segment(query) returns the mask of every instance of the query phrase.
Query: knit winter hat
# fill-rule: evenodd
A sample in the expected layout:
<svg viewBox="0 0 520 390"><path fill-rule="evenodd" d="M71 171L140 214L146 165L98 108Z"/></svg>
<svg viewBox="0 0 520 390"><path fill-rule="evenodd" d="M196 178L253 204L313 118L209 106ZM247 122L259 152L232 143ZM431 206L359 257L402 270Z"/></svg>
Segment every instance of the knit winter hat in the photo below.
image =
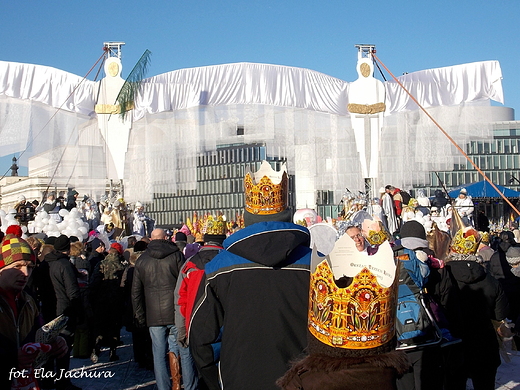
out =
<svg viewBox="0 0 520 390"><path fill-rule="evenodd" d="M194 255L199 251L201 247L200 244L196 243L191 243L193 244L187 244L185 248L184 249L184 254L186 259L188 259Z"/></svg>
<svg viewBox="0 0 520 390"><path fill-rule="evenodd" d="M220 235L204 234L204 242L213 242L217 243L222 244L223 242L227 237L227 235L223 234Z"/></svg>
<svg viewBox="0 0 520 390"><path fill-rule="evenodd" d="M520 247L512 246L507 250L506 255L507 262L512 266L516 265L520 263Z"/></svg>
<svg viewBox="0 0 520 390"><path fill-rule="evenodd" d="M61 234L56 240L54 244L54 249L59 252L64 252L70 250L70 240L68 236Z"/></svg>
<svg viewBox="0 0 520 390"><path fill-rule="evenodd" d="M113 248L117 250L120 255L123 255L124 250L122 245L119 243L115 242L111 244L110 248Z"/></svg>
<svg viewBox="0 0 520 390"><path fill-rule="evenodd" d="M11 225L7 227L6 231L6 235L7 235L11 234L21 238L23 234L22 228L18 225Z"/></svg>
<svg viewBox="0 0 520 390"><path fill-rule="evenodd" d="M57 237L53 236L49 236L51 237L47 237L44 239L44 243L50 245L54 245L54 244L56 241Z"/></svg>
<svg viewBox="0 0 520 390"><path fill-rule="evenodd" d="M97 250L100 246L104 246L104 244L100 239L96 238L94 238L90 243L90 244L92 251L93 251Z"/></svg>
<svg viewBox="0 0 520 390"><path fill-rule="evenodd" d="M33 251L27 242L21 238L14 235L6 235L2 243L0 250L0 269L13 263L17 261L21 261L23 260L27 261L36 262L36 257Z"/></svg>
<svg viewBox="0 0 520 390"><path fill-rule="evenodd" d="M148 244L144 241L138 241L134 246L134 252L138 252L143 251L146 249Z"/></svg>
<svg viewBox="0 0 520 390"><path fill-rule="evenodd" d="M175 242L180 241L187 241L187 237L185 233L178 231L175 235Z"/></svg>
<svg viewBox="0 0 520 390"><path fill-rule="evenodd" d="M401 238L406 238L411 237L420 238L426 240L426 234L424 226L419 222L418 221L410 220L412 221L405 222L401 228L400 230L400 234Z"/></svg>

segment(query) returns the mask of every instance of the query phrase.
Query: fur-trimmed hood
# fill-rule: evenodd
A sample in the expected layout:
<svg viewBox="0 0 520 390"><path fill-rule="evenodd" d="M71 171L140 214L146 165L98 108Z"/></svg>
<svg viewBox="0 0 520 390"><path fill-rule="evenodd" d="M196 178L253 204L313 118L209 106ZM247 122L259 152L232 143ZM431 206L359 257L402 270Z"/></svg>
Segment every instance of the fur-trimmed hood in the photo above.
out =
<svg viewBox="0 0 520 390"><path fill-rule="evenodd" d="M299 361L295 362L282 378L277 381L277 385L284 389L299 388L293 387L294 383L301 383L304 374L316 374L328 378L333 381L336 376L340 382L347 376L354 380L367 382L365 388L382 388L380 387L374 387L375 381L379 381L383 377L385 372L387 380L393 381L408 370L410 366L407 355L402 351L393 351L383 354L355 357L345 357L341 358L318 354L310 355ZM382 375L372 375L380 371ZM305 385L302 389L306 389ZM390 387L382 387L386 389ZM345 387L349 389L352 387Z"/></svg>

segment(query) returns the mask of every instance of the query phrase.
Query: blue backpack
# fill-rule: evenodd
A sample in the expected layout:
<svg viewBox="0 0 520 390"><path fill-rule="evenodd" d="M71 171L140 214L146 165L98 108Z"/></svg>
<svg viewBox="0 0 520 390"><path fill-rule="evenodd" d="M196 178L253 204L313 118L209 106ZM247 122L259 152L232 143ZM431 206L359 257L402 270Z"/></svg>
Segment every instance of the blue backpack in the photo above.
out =
<svg viewBox="0 0 520 390"><path fill-rule="evenodd" d="M404 253L398 256L400 267L396 325L396 330L398 342L398 349L408 349L431 345L439 344L442 340L442 334L429 308L428 303L430 299L424 289L429 273L428 265L419 260L416 255L415 251L404 248Z"/></svg>

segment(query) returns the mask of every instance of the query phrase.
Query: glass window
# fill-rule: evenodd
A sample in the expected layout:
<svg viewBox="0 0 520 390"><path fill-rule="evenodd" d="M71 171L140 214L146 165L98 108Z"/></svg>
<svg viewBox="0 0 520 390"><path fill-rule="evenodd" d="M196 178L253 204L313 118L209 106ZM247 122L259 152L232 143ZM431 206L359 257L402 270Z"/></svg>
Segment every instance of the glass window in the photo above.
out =
<svg viewBox="0 0 520 390"><path fill-rule="evenodd" d="M518 155L514 155L512 156L513 160L513 168L515 169L519 169L520 167L520 156Z"/></svg>
<svg viewBox="0 0 520 390"><path fill-rule="evenodd" d="M465 152L468 154L474 154L474 142L470 142L470 143L466 145Z"/></svg>
<svg viewBox="0 0 520 390"><path fill-rule="evenodd" d="M495 183L499 182L498 181L498 175L496 171L492 172L491 173L491 180Z"/></svg>
<svg viewBox="0 0 520 390"><path fill-rule="evenodd" d="M498 172L498 184L501 185L507 185L508 183L506 181L505 176L505 172L501 171L502 172Z"/></svg>
<svg viewBox="0 0 520 390"><path fill-rule="evenodd" d="M486 158L483 156L482 155L479 159L479 160L478 164L480 169L486 169Z"/></svg>
<svg viewBox="0 0 520 390"><path fill-rule="evenodd" d="M451 187L451 175L448 175L444 174L441 176L444 176L444 184L450 187Z"/></svg>
<svg viewBox="0 0 520 390"><path fill-rule="evenodd" d="M436 175L431 175L430 178L430 180L432 184L432 186L437 187L439 184L438 179Z"/></svg>

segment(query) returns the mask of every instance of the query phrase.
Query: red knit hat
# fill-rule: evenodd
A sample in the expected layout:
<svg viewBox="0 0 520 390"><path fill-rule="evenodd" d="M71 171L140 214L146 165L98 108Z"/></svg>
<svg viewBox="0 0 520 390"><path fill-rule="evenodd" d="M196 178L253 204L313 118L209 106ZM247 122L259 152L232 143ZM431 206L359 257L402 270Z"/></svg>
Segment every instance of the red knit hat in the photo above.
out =
<svg viewBox="0 0 520 390"><path fill-rule="evenodd" d="M18 225L11 225L7 227L6 231L6 235L11 234L21 238L23 234L22 228Z"/></svg>
<svg viewBox="0 0 520 390"><path fill-rule="evenodd" d="M123 255L124 250L121 244L116 242L115 242L111 244L110 248L112 248L116 249L119 253L121 255Z"/></svg>

